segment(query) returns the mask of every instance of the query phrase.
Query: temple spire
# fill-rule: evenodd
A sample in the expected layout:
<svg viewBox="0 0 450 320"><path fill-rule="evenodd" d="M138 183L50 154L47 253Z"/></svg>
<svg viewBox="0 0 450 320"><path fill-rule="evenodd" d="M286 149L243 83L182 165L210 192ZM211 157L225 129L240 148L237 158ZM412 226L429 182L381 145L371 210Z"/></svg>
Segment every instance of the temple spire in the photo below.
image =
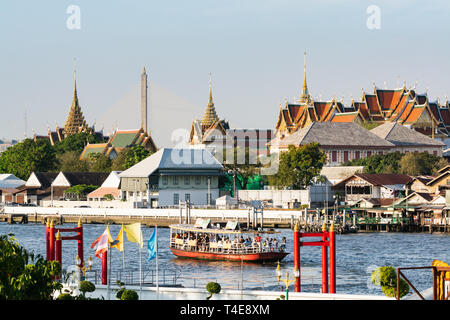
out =
<svg viewBox="0 0 450 320"><path fill-rule="evenodd" d="M65 136L68 136L76 133L88 131L88 127L85 120L79 104L77 93L76 82L76 60L74 57L74 91L72 104L70 108L68 116L66 120L64 128L64 132Z"/></svg>
<svg viewBox="0 0 450 320"><path fill-rule="evenodd" d="M313 101L309 93L307 85L306 76L306 50L304 53L304 73L303 86L301 94L299 100L300 103L307 104L312 104Z"/></svg>
<svg viewBox="0 0 450 320"><path fill-rule="evenodd" d="M212 94L212 77L210 72L209 89L209 95L207 107L204 114L202 118L202 126L210 126L215 123L219 119L216 113L214 106Z"/></svg>

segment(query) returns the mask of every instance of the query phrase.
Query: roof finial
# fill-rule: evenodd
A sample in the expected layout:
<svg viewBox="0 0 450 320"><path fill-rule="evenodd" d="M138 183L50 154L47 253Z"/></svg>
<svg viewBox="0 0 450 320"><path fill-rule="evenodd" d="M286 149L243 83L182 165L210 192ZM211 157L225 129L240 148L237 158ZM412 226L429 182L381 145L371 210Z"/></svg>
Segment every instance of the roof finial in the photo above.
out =
<svg viewBox="0 0 450 320"><path fill-rule="evenodd" d="M210 74L209 83L209 96L208 105L213 105L212 90L212 74L210 71L209 76Z"/></svg>

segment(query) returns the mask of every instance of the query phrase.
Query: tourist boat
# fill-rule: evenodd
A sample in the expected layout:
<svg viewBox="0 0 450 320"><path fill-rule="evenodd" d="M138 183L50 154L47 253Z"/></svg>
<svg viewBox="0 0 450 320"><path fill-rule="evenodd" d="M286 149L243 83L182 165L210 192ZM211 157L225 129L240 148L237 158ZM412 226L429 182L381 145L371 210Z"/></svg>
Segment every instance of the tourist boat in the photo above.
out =
<svg viewBox="0 0 450 320"><path fill-rule="evenodd" d="M210 225L209 220L205 222L198 219L195 225L189 224L176 224L170 225L170 248L172 253L178 257L208 260L243 261L244 262L267 262L280 261L289 253L285 251L283 244L271 246L267 244L264 246L264 239L258 242L257 239L265 233L252 230L236 230L237 222L229 222L225 228L216 227ZM247 242L240 242L243 240L247 240Z"/></svg>

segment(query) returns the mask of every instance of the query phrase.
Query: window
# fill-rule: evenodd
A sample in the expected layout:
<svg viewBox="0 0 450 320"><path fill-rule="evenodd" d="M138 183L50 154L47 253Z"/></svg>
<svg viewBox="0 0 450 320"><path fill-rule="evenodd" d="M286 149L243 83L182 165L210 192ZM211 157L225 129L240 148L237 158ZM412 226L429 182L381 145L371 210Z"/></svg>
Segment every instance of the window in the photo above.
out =
<svg viewBox="0 0 450 320"><path fill-rule="evenodd" d="M189 201L190 203L190 195L191 194L187 193L185 195L185 201Z"/></svg>
<svg viewBox="0 0 450 320"><path fill-rule="evenodd" d="M355 159L358 160L360 159L360 151L355 151Z"/></svg>
<svg viewBox="0 0 450 320"><path fill-rule="evenodd" d="M344 151L343 154L343 161L345 162L349 160L349 155L348 151Z"/></svg>
<svg viewBox="0 0 450 320"><path fill-rule="evenodd" d="M201 183L201 176L196 176L195 179L195 183L198 185L202 184Z"/></svg>
<svg viewBox="0 0 450 320"><path fill-rule="evenodd" d="M369 157L373 154L372 153L371 151L367 151L367 157Z"/></svg>
<svg viewBox="0 0 450 320"><path fill-rule="evenodd" d="M332 162L337 162L337 151L332 151L332 156L331 159L332 157Z"/></svg>
<svg viewBox="0 0 450 320"><path fill-rule="evenodd" d="M168 183L168 176L162 176L162 183L163 185L167 185Z"/></svg>
<svg viewBox="0 0 450 320"><path fill-rule="evenodd" d="M185 185L189 185L190 183L190 176L185 176L184 179L184 183Z"/></svg>
<svg viewBox="0 0 450 320"><path fill-rule="evenodd" d="M173 183L174 185L178 185L178 176L173 176Z"/></svg>
<svg viewBox="0 0 450 320"><path fill-rule="evenodd" d="M179 203L179 195L178 193L174 193L173 198L173 203L174 205L178 205Z"/></svg>

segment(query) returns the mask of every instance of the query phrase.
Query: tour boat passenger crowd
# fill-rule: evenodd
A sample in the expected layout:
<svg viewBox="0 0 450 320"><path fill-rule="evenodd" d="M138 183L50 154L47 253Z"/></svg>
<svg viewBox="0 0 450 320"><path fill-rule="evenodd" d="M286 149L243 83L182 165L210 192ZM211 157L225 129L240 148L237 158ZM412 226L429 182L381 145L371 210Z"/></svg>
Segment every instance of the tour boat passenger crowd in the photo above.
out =
<svg viewBox="0 0 450 320"><path fill-rule="evenodd" d="M286 237L282 238L281 242L276 238L271 238L267 237L264 239L258 234L254 237L247 236L245 237L241 235L240 237L236 236L232 239L227 235L200 233L187 232L182 234L178 233L175 234L172 240L172 245L184 250L206 252L227 253L258 252L271 252L276 251L283 252L286 248Z"/></svg>

